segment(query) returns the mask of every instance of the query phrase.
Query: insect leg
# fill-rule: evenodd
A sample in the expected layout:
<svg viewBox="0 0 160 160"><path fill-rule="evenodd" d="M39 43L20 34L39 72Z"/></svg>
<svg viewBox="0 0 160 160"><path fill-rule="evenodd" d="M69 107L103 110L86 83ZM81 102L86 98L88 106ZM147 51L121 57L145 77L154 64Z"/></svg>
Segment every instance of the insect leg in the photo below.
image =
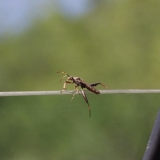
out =
<svg viewBox="0 0 160 160"><path fill-rule="evenodd" d="M90 86L94 86L92 87L99 85L99 84L103 86L108 89L108 87L103 84L99 82L95 83L90 84Z"/></svg>
<svg viewBox="0 0 160 160"><path fill-rule="evenodd" d="M76 93L77 91L79 94L78 86L75 86L75 92L74 92L71 100L73 100Z"/></svg>
<svg viewBox="0 0 160 160"><path fill-rule="evenodd" d="M73 82L67 81L65 81L63 87L63 88L60 92L62 93L65 89L66 91L66 87L67 83L73 84Z"/></svg>
<svg viewBox="0 0 160 160"><path fill-rule="evenodd" d="M84 99L88 105L89 117L91 117L91 111L87 97L82 88L81 91L81 92Z"/></svg>

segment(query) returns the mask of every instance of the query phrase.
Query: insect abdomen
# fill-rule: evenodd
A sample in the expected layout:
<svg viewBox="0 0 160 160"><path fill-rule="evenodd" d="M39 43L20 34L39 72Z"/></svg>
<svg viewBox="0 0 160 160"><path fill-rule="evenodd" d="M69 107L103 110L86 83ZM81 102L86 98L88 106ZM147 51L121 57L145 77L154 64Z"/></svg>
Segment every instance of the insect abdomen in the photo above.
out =
<svg viewBox="0 0 160 160"><path fill-rule="evenodd" d="M89 86L87 84L86 88L92 92L96 94L100 94L100 92L94 88L95 87Z"/></svg>

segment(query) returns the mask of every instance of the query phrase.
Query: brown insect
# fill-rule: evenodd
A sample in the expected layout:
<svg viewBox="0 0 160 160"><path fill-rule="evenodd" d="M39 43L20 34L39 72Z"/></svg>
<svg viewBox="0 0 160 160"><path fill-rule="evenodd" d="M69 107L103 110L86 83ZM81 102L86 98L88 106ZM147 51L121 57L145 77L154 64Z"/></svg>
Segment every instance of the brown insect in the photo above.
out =
<svg viewBox="0 0 160 160"><path fill-rule="evenodd" d="M65 89L66 91L66 87L67 83L72 84L76 84L75 87L75 93L74 93L72 98L71 101L74 97L76 92L78 92L80 95L80 91L78 89L79 85L81 88L81 92L84 99L88 105L89 115L90 118L91 116L91 111L87 97L84 91L83 92L83 88L85 88L92 92L96 94L100 94L100 92L96 89L93 87L99 85L99 84L103 86L108 89L108 87L103 84L99 82L89 84L85 82L85 81L78 77L69 76L68 74L62 71L58 71L57 73L61 73L66 74L61 78L60 82L61 82L63 78L68 77L66 81L64 83L62 91L61 89L61 94Z"/></svg>

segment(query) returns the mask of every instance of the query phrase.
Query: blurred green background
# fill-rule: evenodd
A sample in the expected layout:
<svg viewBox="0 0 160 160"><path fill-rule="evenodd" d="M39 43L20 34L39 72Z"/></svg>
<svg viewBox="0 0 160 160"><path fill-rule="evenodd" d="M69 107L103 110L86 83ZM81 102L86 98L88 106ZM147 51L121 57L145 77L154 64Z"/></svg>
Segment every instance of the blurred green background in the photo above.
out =
<svg viewBox="0 0 160 160"><path fill-rule="evenodd" d="M89 83L96 82L101 82L107 85L111 89L158 89L160 85L159 81L160 77L160 22L159 18L160 12L160 4L158 0L151 1L147 0L130 0L126 1L110 1L107 3L96 3L95 9L85 15L69 19L59 13L55 13L45 19L35 21L31 27L20 34L3 37L0 42L0 91L26 91L61 90L63 83L58 83L63 74L56 74L56 71L61 70L66 72L71 75L80 77ZM76 95L74 101L69 101L73 95L46 96L10 97L0 97L0 159L7 160L63 160L61 159L70 160L74 159L79 160L95 160L99 159L122 160L138 160L142 159L160 104L160 99L158 94L137 94L101 95L87 94L93 115L90 119L88 115L87 105L81 96ZM74 86L70 85L67 89L73 89ZM104 89L99 86L98 89Z"/></svg>

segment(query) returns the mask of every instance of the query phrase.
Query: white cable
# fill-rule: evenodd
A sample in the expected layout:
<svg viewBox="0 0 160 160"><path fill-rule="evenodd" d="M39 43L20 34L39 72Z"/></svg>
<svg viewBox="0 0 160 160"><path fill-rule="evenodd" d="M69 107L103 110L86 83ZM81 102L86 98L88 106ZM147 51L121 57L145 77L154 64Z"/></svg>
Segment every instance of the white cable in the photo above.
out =
<svg viewBox="0 0 160 160"><path fill-rule="evenodd" d="M59 92L61 91L23 91L7 92L0 92L0 97L7 96L31 96L48 95L58 95L73 94L74 92L75 91L68 90L66 91L65 91L61 93ZM138 94L155 93L160 93L160 89L125 89L123 90L99 90L101 94ZM85 93L93 93L87 90L85 90ZM77 92L76 94L78 94Z"/></svg>

